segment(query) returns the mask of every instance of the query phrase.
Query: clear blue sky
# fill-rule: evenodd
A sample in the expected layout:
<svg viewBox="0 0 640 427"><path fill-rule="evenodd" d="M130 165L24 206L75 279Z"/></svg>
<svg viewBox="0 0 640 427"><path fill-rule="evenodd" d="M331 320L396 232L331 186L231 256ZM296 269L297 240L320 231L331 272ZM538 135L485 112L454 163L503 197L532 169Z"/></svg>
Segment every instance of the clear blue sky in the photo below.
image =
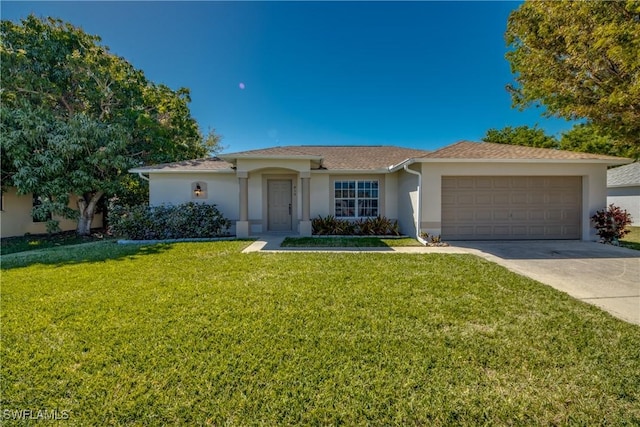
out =
<svg viewBox="0 0 640 427"><path fill-rule="evenodd" d="M203 130L216 128L229 152L277 145L320 144L339 145L384 144L426 149L434 149L463 139L479 141L489 128L537 124L552 135L571 128L572 124L563 120L543 118L540 109L514 110L504 86L514 80L504 56L506 49L503 36L508 16L520 3L512 2L55 2L1 1L2 19L18 20L30 14L57 17L102 38L102 42L146 74L150 80L173 87L189 87L192 95L191 111Z"/></svg>

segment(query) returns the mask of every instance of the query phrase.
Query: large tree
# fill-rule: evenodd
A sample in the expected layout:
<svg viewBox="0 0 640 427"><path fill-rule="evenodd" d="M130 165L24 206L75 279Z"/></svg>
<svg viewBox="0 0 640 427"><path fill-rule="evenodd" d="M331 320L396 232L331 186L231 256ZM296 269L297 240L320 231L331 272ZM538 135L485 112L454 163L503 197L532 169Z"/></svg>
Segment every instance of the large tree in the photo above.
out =
<svg viewBox="0 0 640 427"><path fill-rule="evenodd" d="M3 20L0 25L1 37L0 52L2 61L0 120L2 134L1 151L2 186L14 185L20 194L34 193L40 196L43 203L34 210L34 215L47 216L51 213L78 219L77 232L82 235L89 234L93 217L98 203L103 196L121 193L131 186L131 177L126 173L130 167L149 163L171 161L205 156L220 141L210 137L205 141L215 145L208 147L188 109L189 93L187 89L174 90L148 81L142 72L101 44L99 37L87 34L80 29L56 19L41 19L30 16L19 23ZM77 210L68 207L70 194L77 198Z"/></svg>
<svg viewBox="0 0 640 427"><path fill-rule="evenodd" d="M510 15L506 33L506 40L510 48L506 56L515 75L516 84L508 86L515 106L522 108L537 104L545 107L546 114L571 119L585 118L600 128L601 132L628 146L640 144L640 1L527 1Z"/></svg>
<svg viewBox="0 0 640 427"><path fill-rule="evenodd" d="M486 134L482 139L482 141L495 143L517 145L528 146L542 148L558 148L558 142L556 138L549 136L541 129L536 126L532 128L527 126L522 126L512 127L508 126L502 129L489 129Z"/></svg>
<svg viewBox="0 0 640 427"><path fill-rule="evenodd" d="M618 143L596 126L589 123L577 124L571 129L562 133L559 138L545 133L543 129L536 127L522 126L512 127L508 126L501 129L490 128L482 139L486 142L565 150L624 157L638 157L637 146Z"/></svg>
<svg viewBox="0 0 640 427"><path fill-rule="evenodd" d="M558 148L565 150L624 157L628 157L637 158L640 153L638 149L640 145L636 144L622 143L615 140L596 126L590 123L585 123L576 125L570 130L562 133L559 143Z"/></svg>

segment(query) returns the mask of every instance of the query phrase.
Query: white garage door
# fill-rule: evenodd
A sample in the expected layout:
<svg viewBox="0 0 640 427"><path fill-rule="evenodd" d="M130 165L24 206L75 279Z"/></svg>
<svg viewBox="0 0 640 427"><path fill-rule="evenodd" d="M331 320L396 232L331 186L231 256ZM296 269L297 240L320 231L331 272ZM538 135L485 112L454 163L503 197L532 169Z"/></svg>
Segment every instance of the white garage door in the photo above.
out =
<svg viewBox="0 0 640 427"><path fill-rule="evenodd" d="M579 239L581 234L582 178L578 176L561 177L557 176L514 176L509 177L489 176L485 177L477 176L451 176L442 178L442 239L448 240L555 239Z"/></svg>

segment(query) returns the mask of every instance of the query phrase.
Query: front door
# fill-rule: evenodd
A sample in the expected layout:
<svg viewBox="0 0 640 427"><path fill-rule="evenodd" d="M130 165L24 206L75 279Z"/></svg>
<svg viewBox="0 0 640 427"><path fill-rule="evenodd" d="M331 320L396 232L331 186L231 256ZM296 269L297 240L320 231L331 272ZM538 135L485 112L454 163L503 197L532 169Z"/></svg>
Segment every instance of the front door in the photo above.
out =
<svg viewBox="0 0 640 427"><path fill-rule="evenodd" d="M268 230L283 232L292 230L292 180L268 180Z"/></svg>

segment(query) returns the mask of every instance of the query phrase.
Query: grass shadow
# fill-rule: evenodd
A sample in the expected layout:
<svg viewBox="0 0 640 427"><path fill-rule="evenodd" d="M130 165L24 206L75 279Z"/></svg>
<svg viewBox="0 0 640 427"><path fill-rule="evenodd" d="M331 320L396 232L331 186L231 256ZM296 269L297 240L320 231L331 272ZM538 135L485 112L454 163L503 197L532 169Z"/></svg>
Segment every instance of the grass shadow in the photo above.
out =
<svg viewBox="0 0 640 427"><path fill-rule="evenodd" d="M0 270L8 270L36 265L50 265L61 266L74 264L104 262L110 260L125 260L133 257L158 254L167 251L173 246L169 243L147 244L134 244L122 245L113 240L103 241L35 250L4 255L0 256Z"/></svg>

